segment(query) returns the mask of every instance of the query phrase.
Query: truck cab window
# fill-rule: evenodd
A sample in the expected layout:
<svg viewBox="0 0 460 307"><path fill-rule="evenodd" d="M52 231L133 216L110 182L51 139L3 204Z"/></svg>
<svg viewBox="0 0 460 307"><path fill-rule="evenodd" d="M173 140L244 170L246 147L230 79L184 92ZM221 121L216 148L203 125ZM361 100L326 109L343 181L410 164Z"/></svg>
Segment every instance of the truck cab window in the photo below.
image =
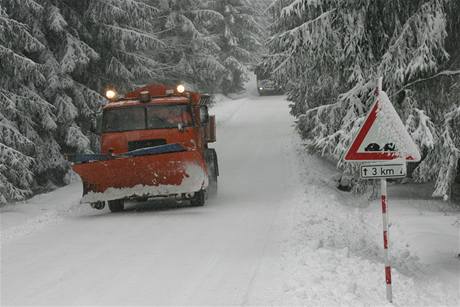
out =
<svg viewBox="0 0 460 307"><path fill-rule="evenodd" d="M151 106L147 108L147 128L150 129L177 128L179 123L184 127L188 127L193 125L192 116L190 111L190 107L186 105L165 105L163 106Z"/></svg>
<svg viewBox="0 0 460 307"><path fill-rule="evenodd" d="M107 110L104 112L103 119L102 128L103 132L115 132L145 129L145 108L122 108L120 109Z"/></svg>

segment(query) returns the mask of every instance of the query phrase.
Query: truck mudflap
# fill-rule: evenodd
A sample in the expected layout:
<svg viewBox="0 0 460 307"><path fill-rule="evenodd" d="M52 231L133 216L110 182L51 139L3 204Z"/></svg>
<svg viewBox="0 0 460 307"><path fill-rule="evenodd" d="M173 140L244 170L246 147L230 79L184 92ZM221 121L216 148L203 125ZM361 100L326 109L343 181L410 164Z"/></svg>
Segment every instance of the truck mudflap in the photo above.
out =
<svg viewBox="0 0 460 307"><path fill-rule="evenodd" d="M95 161L76 163L72 166L73 170L80 175L84 185L82 203L89 203L119 199L126 199L136 197L152 197L190 194L205 189L208 185L208 176L205 163L202 154L197 151L181 151L156 154L149 153L145 155L123 155L110 159L99 159Z"/></svg>

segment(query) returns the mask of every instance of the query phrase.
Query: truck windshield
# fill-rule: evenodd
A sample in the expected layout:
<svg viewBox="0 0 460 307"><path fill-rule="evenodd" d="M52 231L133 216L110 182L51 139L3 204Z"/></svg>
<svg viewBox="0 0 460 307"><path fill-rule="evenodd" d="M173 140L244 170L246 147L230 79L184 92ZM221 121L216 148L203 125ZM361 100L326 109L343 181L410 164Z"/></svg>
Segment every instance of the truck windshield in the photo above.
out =
<svg viewBox="0 0 460 307"><path fill-rule="evenodd" d="M187 105L170 105L168 106L151 106L147 108L147 125L148 129L175 128L177 128L179 123L181 123L183 127L192 126L192 118L191 113Z"/></svg>
<svg viewBox="0 0 460 307"><path fill-rule="evenodd" d="M184 127L193 125L192 117L189 105L164 105L160 106L153 106L126 108L114 109L104 111L103 120L103 132L116 132L136 130L154 129L177 128L180 123Z"/></svg>
<svg viewBox="0 0 460 307"><path fill-rule="evenodd" d="M142 107L138 107L134 108L130 108L114 109L104 111L102 128L103 132L114 132L145 129L145 109Z"/></svg>

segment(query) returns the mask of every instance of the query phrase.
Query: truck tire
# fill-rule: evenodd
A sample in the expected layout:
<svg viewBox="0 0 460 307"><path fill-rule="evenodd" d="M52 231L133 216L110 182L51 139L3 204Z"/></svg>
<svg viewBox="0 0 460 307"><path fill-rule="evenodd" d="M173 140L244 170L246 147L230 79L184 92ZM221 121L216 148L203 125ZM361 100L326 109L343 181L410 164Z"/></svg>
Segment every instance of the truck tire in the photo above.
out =
<svg viewBox="0 0 460 307"><path fill-rule="evenodd" d="M97 201L99 202L94 202L90 204L92 208L99 210L100 210L104 209L105 205L105 202L103 201Z"/></svg>
<svg viewBox="0 0 460 307"><path fill-rule="evenodd" d="M200 190L200 191L194 193L193 199L192 197L191 200L191 205L194 206L204 206L206 198L206 194L204 190Z"/></svg>
<svg viewBox="0 0 460 307"><path fill-rule="evenodd" d="M124 199L117 199L119 200L114 200L108 201L108 205L111 212L119 212L124 210Z"/></svg>

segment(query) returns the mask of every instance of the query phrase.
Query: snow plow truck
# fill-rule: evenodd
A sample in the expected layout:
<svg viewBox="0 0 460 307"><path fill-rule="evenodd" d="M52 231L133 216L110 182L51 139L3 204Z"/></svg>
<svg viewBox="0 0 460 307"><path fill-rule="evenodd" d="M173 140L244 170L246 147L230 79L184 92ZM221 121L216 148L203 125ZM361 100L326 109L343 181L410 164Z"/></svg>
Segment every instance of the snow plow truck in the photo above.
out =
<svg viewBox="0 0 460 307"><path fill-rule="evenodd" d="M69 156L73 169L82 178L83 190L82 203L90 203L94 209L103 209L107 203L111 212L123 211L125 200L145 200L158 197L188 200L195 206L203 206L208 196L212 196L217 193L218 164L216 151L207 145L216 141L216 131L215 116L209 116L208 109L211 96L185 90L183 85L173 87L162 85L149 85L131 92L120 98L113 88L106 90L106 97L110 102L103 107L102 118L98 130L100 134L100 154L77 154Z"/></svg>

